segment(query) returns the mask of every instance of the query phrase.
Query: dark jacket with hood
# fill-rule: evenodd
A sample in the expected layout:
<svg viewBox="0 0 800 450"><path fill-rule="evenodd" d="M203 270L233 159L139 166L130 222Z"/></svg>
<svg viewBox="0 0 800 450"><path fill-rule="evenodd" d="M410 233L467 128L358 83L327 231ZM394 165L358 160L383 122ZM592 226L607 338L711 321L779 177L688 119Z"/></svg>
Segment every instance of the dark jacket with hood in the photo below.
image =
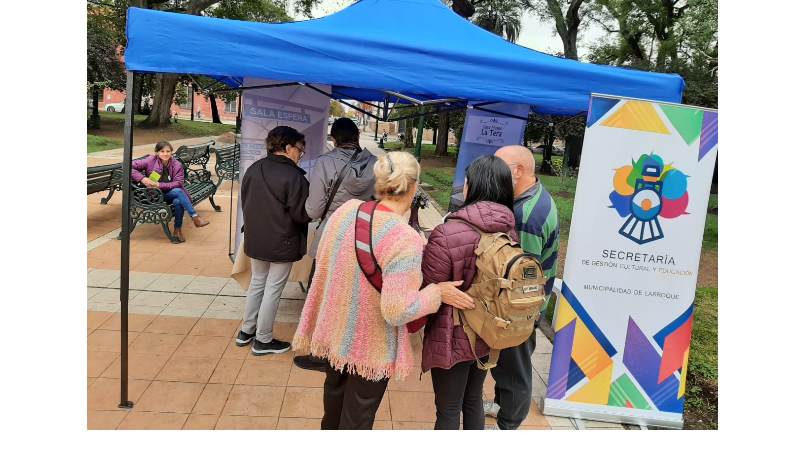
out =
<svg viewBox="0 0 800 450"><path fill-rule="evenodd" d="M431 234L423 254L422 268L424 280L423 286L438 282L463 280L460 290L467 291L471 285L477 272L475 251L482 235L464 223L450 221L449 219L460 219L472 224L487 233L509 232L512 238L518 240L513 212L505 206L492 202L479 202L455 212L448 216L448 221L436 227ZM461 325L455 327L452 306L443 303L436 314L429 314L424 334L421 367L423 372L436 368L448 369L459 362L475 360L468 338ZM489 354L489 348L479 337L476 342L476 353L479 358Z"/></svg>
<svg viewBox="0 0 800 450"><path fill-rule="evenodd" d="M378 159L367 150L363 149L346 174L334 197L325 219L317 230L309 252L310 258L315 258L320 238L327 222L336 209L351 199L358 199L364 201L371 201L374 193L375 178L373 168ZM310 177L309 195L305 205L305 209L309 217L313 220L319 219L323 214L328 196L341 171L346 167L355 150L347 148L336 147L331 151L320 156L316 161Z"/></svg>
<svg viewBox="0 0 800 450"><path fill-rule="evenodd" d="M308 222L312 221L305 211L305 203L308 196L309 181L303 176L307 173L286 156L268 153L266 157L254 162L245 172L241 186L241 198L245 233L244 248L245 254L254 259L271 262L284 263L299 261L306 252L307 246Z"/></svg>

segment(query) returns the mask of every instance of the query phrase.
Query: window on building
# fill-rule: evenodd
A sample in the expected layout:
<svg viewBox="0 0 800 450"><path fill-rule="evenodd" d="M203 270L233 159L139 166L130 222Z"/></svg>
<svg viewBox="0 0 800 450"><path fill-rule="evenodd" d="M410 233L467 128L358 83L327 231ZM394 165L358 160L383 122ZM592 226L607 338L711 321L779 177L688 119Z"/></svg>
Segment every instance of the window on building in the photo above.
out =
<svg viewBox="0 0 800 450"><path fill-rule="evenodd" d="M184 103L180 103L179 107L181 108L179 109L190 109L191 107L191 102L193 94L193 91L190 85L188 85L184 87L186 92L185 91L186 98Z"/></svg>
<svg viewBox="0 0 800 450"><path fill-rule="evenodd" d="M237 102L238 101L234 100L233 101L225 103L225 113L229 113L233 114L237 113Z"/></svg>

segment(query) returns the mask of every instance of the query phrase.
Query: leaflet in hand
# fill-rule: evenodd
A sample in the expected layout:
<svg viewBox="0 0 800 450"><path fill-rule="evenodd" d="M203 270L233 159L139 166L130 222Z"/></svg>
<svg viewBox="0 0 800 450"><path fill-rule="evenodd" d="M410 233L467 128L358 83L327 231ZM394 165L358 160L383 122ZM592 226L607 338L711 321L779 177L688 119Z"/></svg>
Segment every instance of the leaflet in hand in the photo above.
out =
<svg viewBox="0 0 800 450"><path fill-rule="evenodd" d="M154 171L153 171L148 178L154 182L158 182L160 180L161 176L160 174Z"/></svg>

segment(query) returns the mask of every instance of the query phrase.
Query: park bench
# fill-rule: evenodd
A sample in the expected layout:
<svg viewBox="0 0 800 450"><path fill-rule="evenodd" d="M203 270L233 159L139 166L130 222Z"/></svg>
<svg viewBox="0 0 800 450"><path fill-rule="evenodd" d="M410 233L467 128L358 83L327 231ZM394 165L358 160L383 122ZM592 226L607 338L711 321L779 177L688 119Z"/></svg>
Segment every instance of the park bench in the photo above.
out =
<svg viewBox="0 0 800 450"><path fill-rule="evenodd" d="M107 165L87 168L87 195L108 190L110 191L107 197L101 200L101 204L106 205L111 198L115 191L119 190L123 180L121 163Z"/></svg>
<svg viewBox="0 0 800 450"><path fill-rule="evenodd" d="M160 224L165 233L172 243L180 243L179 239L170 232L170 226L175 213L173 204L164 202L164 193L158 188L148 188L138 184L132 184L131 192L130 225L131 233L137 225L144 223ZM203 169L192 169L181 160L184 171L184 187L188 192L194 206L206 199L208 199L216 211L220 212L221 208L214 203L213 196L217 188L216 184L212 181L210 171ZM119 240L123 236L120 232Z"/></svg>
<svg viewBox="0 0 800 450"><path fill-rule="evenodd" d="M216 144L214 140L201 144L187 146L183 145L179 147L173 156L180 161L186 166L200 166L205 170L210 157L211 146Z"/></svg>
<svg viewBox="0 0 800 450"><path fill-rule="evenodd" d="M87 195L108 190L110 191L107 197L101 200L101 204L106 205L116 191L121 191L122 180L122 162L108 165L92 167L87 167ZM146 158L148 156L144 156L138 159Z"/></svg>
<svg viewBox="0 0 800 450"><path fill-rule="evenodd" d="M216 154L216 159L214 168L218 179L217 184L218 189L224 180L231 180L238 181L240 172L240 145L237 143L229 146L213 148L210 151Z"/></svg>

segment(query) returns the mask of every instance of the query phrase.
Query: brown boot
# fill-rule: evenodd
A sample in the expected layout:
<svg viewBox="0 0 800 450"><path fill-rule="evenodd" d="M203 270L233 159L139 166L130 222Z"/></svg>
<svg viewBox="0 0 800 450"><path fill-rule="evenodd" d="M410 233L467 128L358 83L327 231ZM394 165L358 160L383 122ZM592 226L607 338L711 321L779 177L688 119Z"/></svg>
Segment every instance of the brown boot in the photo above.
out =
<svg viewBox="0 0 800 450"><path fill-rule="evenodd" d="M173 234L177 237L180 242L185 242L185 239L182 233L182 229L180 228L174 228Z"/></svg>
<svg viewBox="0 0 800 450"><path fill-rule="evenodd" d="M210 224L210 222L202 218L199 215L191 218L194 224L197 228L206 226Z"/></svg>

